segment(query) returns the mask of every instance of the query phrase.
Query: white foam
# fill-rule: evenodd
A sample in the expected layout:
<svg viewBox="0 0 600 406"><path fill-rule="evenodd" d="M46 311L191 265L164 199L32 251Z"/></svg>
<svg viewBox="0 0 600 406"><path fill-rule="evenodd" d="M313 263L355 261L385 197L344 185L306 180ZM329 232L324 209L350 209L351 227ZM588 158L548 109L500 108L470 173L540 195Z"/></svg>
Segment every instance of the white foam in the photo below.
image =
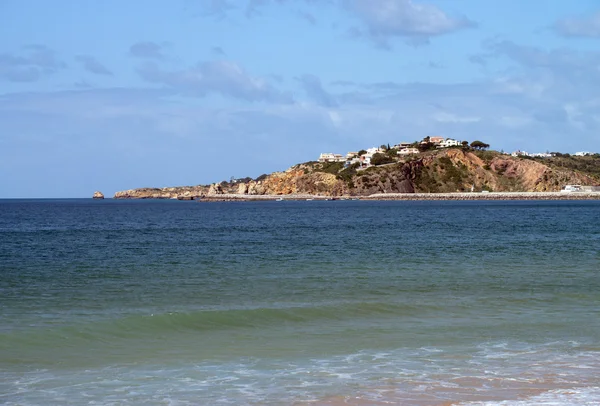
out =
<svg viewBox="0 0 600 406"><path fill-rule="evenodd" d="M458 405L465 406L597 406L600 402L600 387L586 387L584 388L559 389L546 392L542 394L519 400L492 401L480 402L462 402Z"/></svg>
<svg viewBox="0 0 600 406"><path fill-rule="evenodd" d="M0 373L0 400L5 404L60 404L59 399L70 399L77 403L96 404L170 404L177 405L198 404L290 404L325 398L332 395L364 399L426 399L440 401L458 401L467 393L477 396L462 399L500 399L495 402L463 403L463 405L501 406L558 405L600 405L600 389L595 387L600 371L600 353L571 347L566 343L532 348L531 344L512 343L490 344L469 351L430 347L381 351L359 351L355 353L323 357L276 359L242 357L225 362L209 361L194 364L182 363L167 365L133 365L81 370L41 370L24 373ZM549 391L541 395L519 400L510 400L527 393L531 388ZM549 390L553 388L574 388L578 386L588 387L568 390ZM498 353L499 357L488 358L490 352Z"/></svg>

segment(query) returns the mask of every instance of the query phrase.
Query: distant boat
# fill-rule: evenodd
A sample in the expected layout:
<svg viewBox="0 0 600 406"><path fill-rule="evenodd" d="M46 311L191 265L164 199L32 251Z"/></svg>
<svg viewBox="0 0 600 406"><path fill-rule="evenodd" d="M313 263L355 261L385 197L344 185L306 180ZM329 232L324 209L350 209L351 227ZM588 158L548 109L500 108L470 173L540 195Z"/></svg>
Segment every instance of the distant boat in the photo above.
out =
<svg viewBox="0 0 600 406"><path fill-rule="evenodd" d="M282 201L285 199L281 198L277 198L276 201Z"/></svg>
<svg viewBox="0 0 600 406"><path fill-rule="evenodd" d="M315 199L311 198L307 198L306 201L312 201Z"/></svg>

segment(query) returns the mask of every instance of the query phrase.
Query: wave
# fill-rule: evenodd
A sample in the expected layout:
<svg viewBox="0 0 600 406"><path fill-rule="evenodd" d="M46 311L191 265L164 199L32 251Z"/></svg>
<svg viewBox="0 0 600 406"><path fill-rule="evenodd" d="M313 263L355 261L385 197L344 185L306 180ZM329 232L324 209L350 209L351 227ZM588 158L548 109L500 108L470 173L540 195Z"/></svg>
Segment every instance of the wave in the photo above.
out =
<svg viewBox="0 0 600 406"><path fill-rule="evenodd" d="M7 345L11 345L25 340L33 344L38 341L44 342L49 339L60 340L92 340L90 341L135 338L152 334L156 335L189 331L206 332L233 329L249 329L306 324L306 323L321 324L328 322L350 320L354 322L361 319L370 320L374 318L420 316L427 312L442 310L436 305L419 306L402 303L378 302L353 302L317 306L301 305L290 307L267 307L220 309L206 309L189 312L173 312L145 315L136 314L109 320L105 319L85 322L78 322L57 327L43 327L14 330L0 334L0 349Z"/></svg>

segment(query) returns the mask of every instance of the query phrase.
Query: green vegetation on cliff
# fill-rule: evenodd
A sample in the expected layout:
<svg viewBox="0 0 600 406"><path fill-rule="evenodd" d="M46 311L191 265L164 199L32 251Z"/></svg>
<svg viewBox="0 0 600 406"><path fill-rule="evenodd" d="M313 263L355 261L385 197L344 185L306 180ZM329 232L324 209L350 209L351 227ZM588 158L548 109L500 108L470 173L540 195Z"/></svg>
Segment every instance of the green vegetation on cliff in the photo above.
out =
<svg viewBox="0 0 600 406"><path fill-rule="evenodd" d="M596 179L600 182L600 154L596 154L589 156L580 156L563 155L550 158L532 158L541 163L543 163L553 168L578 172L587 175Z"/></svg>
<svg viewBox="0 0 600 406"><path fill-rule="evenodd" d="M413 192L442 193L477 191L517 192L530 191L558 191L566 184L584 184L588 185L600 183L600 156L576 157L536 158L514 157L492 150L486 150L487 144L480 142L474 142L471 148L458 146L454 148L428 150L422 153L402 158L383 153L374 154L371 160L372 166L365 169L356 164L346 169L341 162L304 164L305 174L320 172L332 174L344 184L346 194L365 195L376 193L409 193Z"/></svg>
<svg viewBox="0 0 600 406"><path fill-rule="evenodd" d="M462 162L454 163L451 159L446 156L437 157L430 165L425 166L419 171L415 180L415 186L418 192L442 193L453 192L461 192L466 191L466 186L469 182L470 178L468 169Z"/></svg>

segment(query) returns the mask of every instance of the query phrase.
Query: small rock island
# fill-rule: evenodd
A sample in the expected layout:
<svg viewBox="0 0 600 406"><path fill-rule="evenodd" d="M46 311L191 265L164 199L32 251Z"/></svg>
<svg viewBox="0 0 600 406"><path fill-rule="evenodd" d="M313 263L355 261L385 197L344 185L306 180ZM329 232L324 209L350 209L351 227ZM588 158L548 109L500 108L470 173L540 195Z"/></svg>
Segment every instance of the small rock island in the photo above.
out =
<svg viewBox="0 0 600 406"><path fill-rule="evenodd" d="M104 199L104 195L99 191L95 191L93 195L93 199Z"/></svg>

